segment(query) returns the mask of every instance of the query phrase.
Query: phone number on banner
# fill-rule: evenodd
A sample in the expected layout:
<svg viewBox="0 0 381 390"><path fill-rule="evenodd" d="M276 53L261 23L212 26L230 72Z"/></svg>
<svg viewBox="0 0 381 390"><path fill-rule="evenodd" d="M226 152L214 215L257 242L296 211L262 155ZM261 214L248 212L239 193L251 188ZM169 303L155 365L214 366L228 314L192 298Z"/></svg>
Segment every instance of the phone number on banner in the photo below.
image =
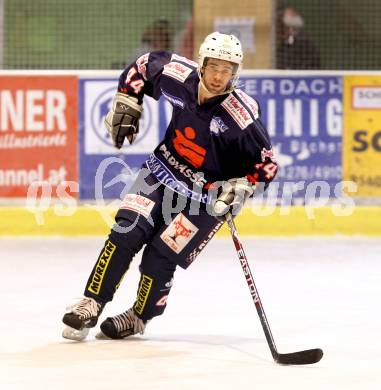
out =
<svg viewBox="0 0 381 390"><path fill-rule="evenodd" d="M311 178L314 180L334 180L332 179L341 180L342 178L342 166L320 166L312 165L310 166L291 166L281 167L278 173L277 177L286 180L295 180L293 181L302 180L311 180Z"/></svg>
<svg viewBox="0 0 381 390"><path fill-rule="evenodd" d="M353 181L359 186L377 187L381 187L381 176L379 175L372 176L368 175L353 175L353 174L349 176L351 181Z"/></svg>

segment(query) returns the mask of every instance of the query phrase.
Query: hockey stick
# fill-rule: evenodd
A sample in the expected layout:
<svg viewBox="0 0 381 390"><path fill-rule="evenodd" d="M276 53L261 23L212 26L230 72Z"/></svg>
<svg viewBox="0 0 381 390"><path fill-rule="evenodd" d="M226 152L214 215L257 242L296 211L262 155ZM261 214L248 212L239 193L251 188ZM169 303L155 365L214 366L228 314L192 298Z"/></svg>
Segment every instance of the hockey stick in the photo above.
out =
<svg viewBox="0 0 381 390"><path fill-rule="evenodd" d="M323 355L323 351L320 348L282 354L278 353L273 336L260 299L244 250L241 242L237 234L237 230L231 214L227 213L226 218L235 247L252 297L269 347L274 360L279 364L288 365L297 365L312 364L320 361Z"/></svg>

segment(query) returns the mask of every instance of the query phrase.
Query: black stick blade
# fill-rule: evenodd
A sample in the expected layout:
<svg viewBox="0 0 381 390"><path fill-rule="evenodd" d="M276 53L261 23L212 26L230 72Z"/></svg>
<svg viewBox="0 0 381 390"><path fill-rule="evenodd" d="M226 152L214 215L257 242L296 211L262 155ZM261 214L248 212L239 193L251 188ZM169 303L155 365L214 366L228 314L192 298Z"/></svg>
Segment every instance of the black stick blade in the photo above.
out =
<svg viewBox="0 0 381 390"><path fill-rule="evenodd" d="M275 359L277 363L285 365L298 365L313 364L319 362L323 356L323 351L320 349L310 349L292 353L280 354L277 355L276 359Z"/></svg>

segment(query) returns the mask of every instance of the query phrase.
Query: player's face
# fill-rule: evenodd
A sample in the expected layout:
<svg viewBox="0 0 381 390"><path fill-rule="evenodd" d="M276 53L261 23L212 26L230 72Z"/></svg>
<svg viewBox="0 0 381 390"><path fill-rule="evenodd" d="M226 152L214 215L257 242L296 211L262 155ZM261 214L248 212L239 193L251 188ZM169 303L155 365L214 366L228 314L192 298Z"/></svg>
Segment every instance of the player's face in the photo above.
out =
<svg viewBox="0 0 381 390"><path fill-rule="evenodd" d="M234 75L234 65L227 61L213 58L209 58L205 67L203 67L203 81L210 93L216 94L223 93L226 89L229 82Z"/></svg>

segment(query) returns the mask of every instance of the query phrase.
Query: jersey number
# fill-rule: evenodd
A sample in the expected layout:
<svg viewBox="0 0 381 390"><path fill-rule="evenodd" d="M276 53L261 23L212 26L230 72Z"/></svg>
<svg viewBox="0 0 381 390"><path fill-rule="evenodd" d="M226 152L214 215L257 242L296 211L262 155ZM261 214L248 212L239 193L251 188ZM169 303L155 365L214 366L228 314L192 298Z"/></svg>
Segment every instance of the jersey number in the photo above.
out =
<svg viewBox="0 0 381 390"><path fill-rule="evenodd" d="M265 173L265 177L267 180L271 180L275 175L277 171L277 165L271 162L269 163L257 164L256 167L261 168Z"/></svg>
<svg viewBox="0 0 381 390"><path fill-rule="evenodd" d="M131 81L132 77L139 73L137 71L133 66L128 72L126 78L125 83L130 86L133 90L135 94L139 94L139 93L142 89L144 86L144 82L142 79L138 79L133 81Z"/></svg>

